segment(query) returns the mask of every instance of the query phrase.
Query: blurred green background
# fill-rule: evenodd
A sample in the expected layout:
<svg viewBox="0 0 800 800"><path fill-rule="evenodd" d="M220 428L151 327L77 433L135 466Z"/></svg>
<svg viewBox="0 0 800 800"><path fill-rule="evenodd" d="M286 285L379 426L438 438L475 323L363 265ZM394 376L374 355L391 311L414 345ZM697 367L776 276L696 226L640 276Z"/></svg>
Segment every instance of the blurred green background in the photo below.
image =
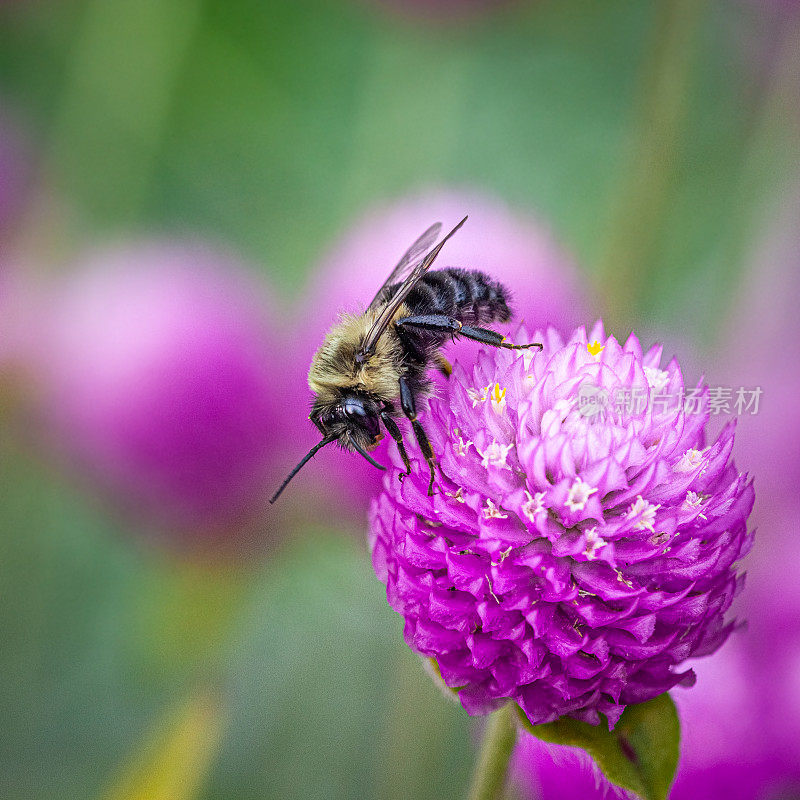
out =
<svg viewBox="0 0 800 800"><path fill-rule="evenodd" d="M17 240L38 258L61 261L91 242L136 234L198 234L225 243L264 271L286 305L295 302L325 247L369 206L421 187L446 185L485 188L544 219L582 267L589 291L620 335L635 323L710 346L762 226L774 209L797 155L795 40L755 3L693 0L523 1L464 15L447 12L435 18L367 0L137 0L42 1L5 3L0 10L0 98L25 124L37 154L37 184ZM262 560L208 562L143 544L123 522L26 446L26 438L4 423L0 443L1 703L0 771L6 798L255 798L458 797L465 791L478 730L459 707L442 699L401 639L402 622L388 607L365 553L364 532L343 521L323 530L294 519L284 542ZM170 741L192 758L168 757Z"/></svg>

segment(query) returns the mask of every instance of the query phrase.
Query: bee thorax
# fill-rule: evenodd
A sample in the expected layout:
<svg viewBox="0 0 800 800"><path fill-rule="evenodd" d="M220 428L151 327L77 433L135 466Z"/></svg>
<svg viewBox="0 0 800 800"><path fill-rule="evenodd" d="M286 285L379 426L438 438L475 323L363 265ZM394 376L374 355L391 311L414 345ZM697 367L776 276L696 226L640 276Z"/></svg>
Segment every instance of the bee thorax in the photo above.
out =
<svg viewBox="0 0 800 800"><path fill-rule="evenodd" d="M402 345L393 330L389 330L377 343L374 354L361 364L356 360L356 356L369 328L374 321L375 312L369 311L362 315L356 316L346 315L327 335L322 345L313 357L308 378L309 387L321 403L334 402L341 397L344 390L353 389L389 401L398 395L398 383L403 357Z"/></svg>

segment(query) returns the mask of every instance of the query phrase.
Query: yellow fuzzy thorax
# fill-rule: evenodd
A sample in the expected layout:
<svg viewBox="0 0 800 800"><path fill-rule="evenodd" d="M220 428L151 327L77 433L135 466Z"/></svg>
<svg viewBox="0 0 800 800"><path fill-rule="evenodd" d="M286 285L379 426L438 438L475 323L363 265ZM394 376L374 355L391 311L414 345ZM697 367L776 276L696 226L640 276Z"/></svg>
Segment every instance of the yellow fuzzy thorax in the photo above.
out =
<svg viewBox="0 0 800 800"><path fill-rule="evenodd" d="M374 353L366 363L357 365L356 354L379 313L379 308L370 310L360 315L342 315L339 322L331 329L312 359L308 377L308 385L322 404L337 402L342 389L347 388L365 392L387 400L395 399L399 392L398 387L399 371L403 357L402 347L391 323L377 342ZM407 308L401 306L395 318L408 314Z"/></svg>

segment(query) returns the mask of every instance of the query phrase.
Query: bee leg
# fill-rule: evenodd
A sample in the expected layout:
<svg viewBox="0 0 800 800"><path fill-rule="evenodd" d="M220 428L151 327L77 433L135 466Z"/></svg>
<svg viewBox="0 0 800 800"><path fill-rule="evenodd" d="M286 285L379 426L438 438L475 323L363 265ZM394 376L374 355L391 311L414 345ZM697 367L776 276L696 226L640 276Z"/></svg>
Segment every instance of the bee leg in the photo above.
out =
<svg viewBox="0 0 800 800"><path fill-rule="evenodd" d="M515 344L508 341L506 337L499 333L489 329L465 325L459 330L459 334L467 338L486 344L507 349L523 349L534 348L543 349L543 345L539 343Z"/></svg>
<svg viewBox="0 0 800 800"><path fill-rule="evenodd" d="M453 342L463 326L459 320L442 314L426 314L400 318L394 324L401 332L407 328L425 330L437 333L448 334ZM434 355L434 361L437 367L448 379L452 372L452 366L439 352Z"/></svg>
<svg viewBox="0 0 800 800"><path fill-rule="evenodd" d="M459 335L488 345L510 349L544 348L541 343L532 343L517 345L507 341L506 337L493 330L462 324L459 320L445 315L430 314L402 318L396 321L395 325L400 328L408 327L442 333L449 333L454 336Z"/></svg>
<svg viewBox="0 0 800 800"><path fill-rule="evenodd" d="M429 467L430 473L430 478L427 492L428 496L433 496L434 492L433 490L435 477L435 470L436 462L433 450L426 434L420 423L413 419L412 425L416 438L418 442Z"/></svg>
<svg viewBox="0 0 800 800"><path fill-rule="evenodd" d="M425 315L418 315L401 318L395 321L395 326L401 328L407 327L443 333L449 333L454 335L460 333L463 326L461 322L454 318L439 314L427 314Z"/></svg>
<svg viewBox="0 0 800 800"><path fill-rule="evenodd" d="M417 419L414 395L405 377L401 377L399 381L401 406L405 415L411 422L416 439L428 464L430 472L430 478L427 495L432 497L435 477L435 470L436 462L434 453L424 429Z"/></svg>
<svg viewBox="0 0 800 800"><path fill-rule="evenodd" d="M411 473L411 467L407 452L405 448L400 429L390 415L386 411L382 411L380 416L385 427L396 444L397 447L404 464L405 472L401 472L398 477L401 481Z"/></svg>

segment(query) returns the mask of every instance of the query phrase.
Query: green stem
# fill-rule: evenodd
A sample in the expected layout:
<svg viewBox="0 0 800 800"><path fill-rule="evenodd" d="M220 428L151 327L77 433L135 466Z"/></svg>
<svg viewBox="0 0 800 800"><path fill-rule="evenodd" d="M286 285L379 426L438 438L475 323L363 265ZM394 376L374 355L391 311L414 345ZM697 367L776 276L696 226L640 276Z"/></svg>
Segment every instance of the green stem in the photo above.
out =
<svg viewBox="0 0 800 800"><path fill-rule="evenodd" d="M612 328L630 323L631 309L636 307L646 264L650 261L661 229L663 215L672 185L683 126L691 66L696 47L696 35L705 5L701 0L662 0L657 4L651 40L647 48L647 59L644 65L637 103L638 111L633 127L631 149L623 169L624 180L612 213L607 243L598 266L598 275L607 307L606 319Z"/></svg>
<svg viewBox="0 0 800 800"><path fill-rule="evenodd" d="M505 783L510 758L514 748L517 732L516 714L514 704L510 702L490 716L482 743L469 794L469 800L499 800Z"/></svg>
<svg viewBox="0 0 800 800"><path fill-rule="evenodd" d="M729 207L729 227L715 264L716 273L708 289L708 299L724 310L732 300L737 282L752 256L753 241L761 229L768 228L768 216L776 215L775 204L785 202L785 194L795 180L800 147L796 118L799 110L797 87L800 83L800 12L787 19L781 40L776 43L777 52L771 76L761 95L761 99L751 126L738 180Z"/></svg>
<svg viewBox="0 0 800 800"><path fill-rule="evenodd" d="M201 0L136 0L86 0L82 26L75 42L71 64L65 80L51 136L51 160L58 182L90 209L92 215L115 227L135 225L147 198L159 150L183 65L201 16Z"/></svg>

